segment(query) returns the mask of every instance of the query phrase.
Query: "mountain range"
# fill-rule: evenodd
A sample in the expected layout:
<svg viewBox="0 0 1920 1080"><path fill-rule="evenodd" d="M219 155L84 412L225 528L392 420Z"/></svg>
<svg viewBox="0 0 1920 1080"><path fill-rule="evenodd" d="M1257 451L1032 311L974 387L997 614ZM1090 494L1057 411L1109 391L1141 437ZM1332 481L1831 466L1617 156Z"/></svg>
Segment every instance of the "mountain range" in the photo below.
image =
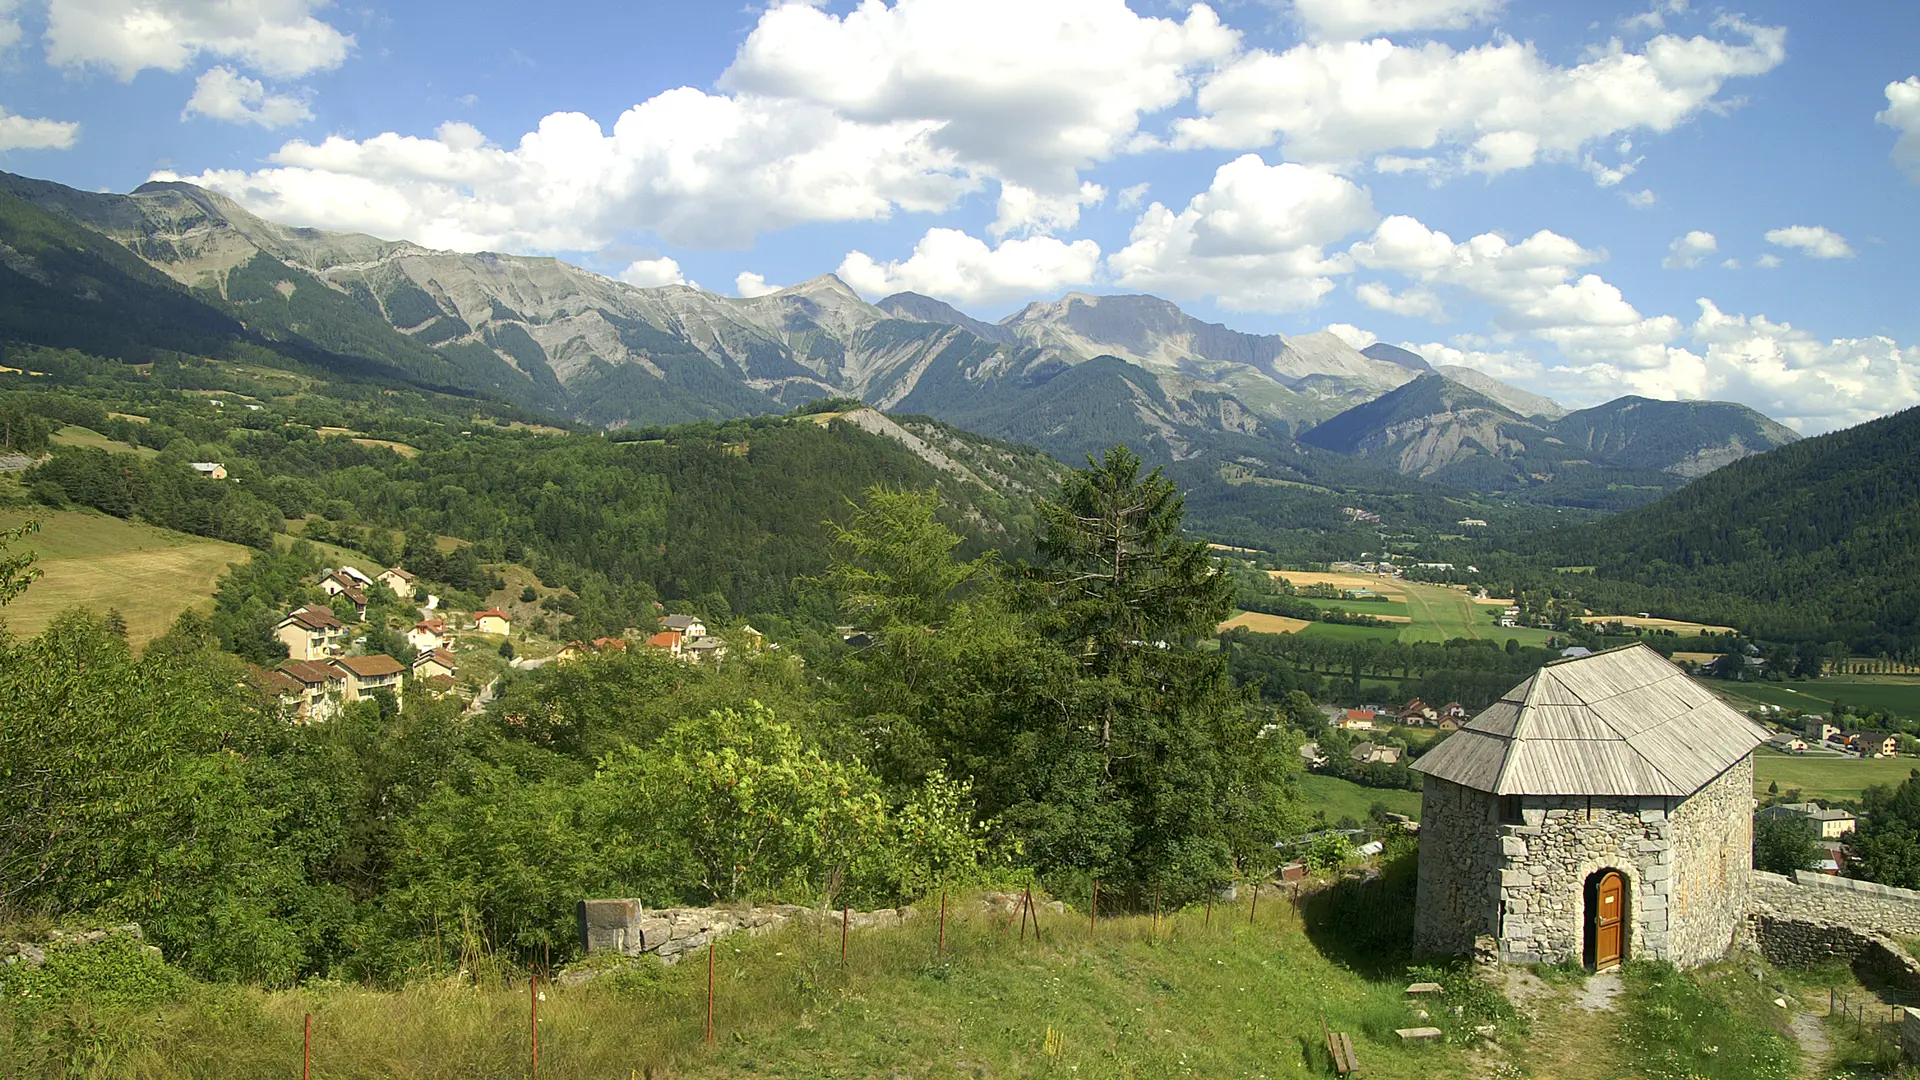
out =
<svg viewBox="0 0 1920 1080"><path fill-rule="evenodd" d="M727 298L687 285L640 288L549 258L436 251L407 242L278 225L219 195L185 183L148 183L129 195L98 194L0 172L0 274L16 286L0 304L0 337L124 356L133 345L212 355L221 341L456 392L483 394L583 423L614 428L777 412L820 397L852 397L892 412L926 414L996 437L1028 442L1069 461L1124 441L1153 461L1214 460L1282 479L1301 477L1324 449L1407 474L1488 491L1540 486L1566 470L1633 470L1655 495L1704 470L1790 439L1792 434L1738 405L1680 406L1631 398L1570 416L1556 403L1467 368L1434 369L1419 355L1381 342L1360 351L1332 333L1257 336L1199 320L1159 297L1069 294L989 324L936 299L905 292L871 304L830 274L757 298ZM96 299L125 318L84 318Z"/></svg>
<svg viewBox="0 0 1920 1080"><path fill-rule="evenodd" d="M1434 370L1303 432L1300 441L1336 452L1379 460L1400 472L1479 489L1543 480L1570 469L1601 467L1659 472L1690 480L1746 456L1796 441L1797 433L1744 406L1725 402L1670 402L1628 396L1588 409L1553 416L1533 402L1503 394L1506 402L1448 375L1453 369ZM1523 417L1515 405L1535 404L1533 415Z"/></svg>

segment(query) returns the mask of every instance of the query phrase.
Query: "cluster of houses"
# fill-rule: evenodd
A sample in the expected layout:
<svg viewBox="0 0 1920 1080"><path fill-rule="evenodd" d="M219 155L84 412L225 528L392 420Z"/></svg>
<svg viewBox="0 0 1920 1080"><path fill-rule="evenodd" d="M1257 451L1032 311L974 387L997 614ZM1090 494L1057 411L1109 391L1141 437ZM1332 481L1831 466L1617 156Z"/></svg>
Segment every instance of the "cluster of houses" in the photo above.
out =
<svg viewBox="0 0 1920 1080"><path fill-rule="evenodd" d="M1898 752L1898 736L1885 732L1844 730L1821 717L1807 717L1804 739L1790 732L1779 732L1770 737L1769 743L1774 749L1787 753L1803 753L1814 747L1848 752L1864 757L1883 758L1896 756Z"/></svg>
<svg viewBox="0 0 1920 1080"><path fill-rule="evenodd" d="M1397 709L1377 706L1348 709L1334 719L1334 726L1346 731L1373 731L1377 726L1390 726L1395 724L1412 727L1433 727L1443 731L1455 731L1468 717L1468 710L1458 702L1452 702L1442 707L1432 706L1415 697L1405 705Z"/></svg>
<svg viewBox="0 0 1920 1080"><path fill-rule="evenodd" d="M410 665L385 654L347 656L352 632L330 606L309 603L288 613L274 627L274 636L286 646L290 658L260 676L261 685L277 696L297 718L307 721L328 721L342 706L360 702L380 690L400 695L409 676L441 695L454 689L459 668L450 647L453 639L443 618L425 617L406 632L406 640L415 653ZM329 570L317 585L329 598L345 598L360 621L366 617L369 590L379 583L406 601L416 597L415 576L396 566L372 578L352 566ZM495 610L474 613L479 631L506 634L511 628L503 612Z"/></svg>
<svg viewBox="0 0 1920 1080"><path fill-rule="evenodd" d="M728 650L727 642L711 634L701 617L684 614L668 614L660 619L660 629L643 639L642 647L662 652L678 660L690 663L713 663L724 659ZM585 655L627 651L629 639L602 637L589 642L574 640L561 649L556 659L563 662ZM761 633L749 625L740 628L738 636L755 649L764 642Z"/></svg>
<svg viewBox="0 0 1920 1080"><path fill-rule="evenodd" d="M1834 875L1840 874L1847 865L1849 854L1845 839L1857 830L1856 816L1842 809L1824 808L1817 802L1781 803L1761 810L1757 816L1764 819L1787 819L1804 820L1812 826L1820 853L1814 868L1819 872Z"/></svg>

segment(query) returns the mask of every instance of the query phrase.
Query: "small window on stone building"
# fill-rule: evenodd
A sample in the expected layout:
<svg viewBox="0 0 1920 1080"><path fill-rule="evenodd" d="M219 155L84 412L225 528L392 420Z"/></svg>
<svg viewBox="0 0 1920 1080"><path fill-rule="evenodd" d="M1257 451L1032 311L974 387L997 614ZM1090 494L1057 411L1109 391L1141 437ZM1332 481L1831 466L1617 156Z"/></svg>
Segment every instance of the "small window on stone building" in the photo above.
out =
<svg viewBox="0 0 1920 1080"><path fill-rule="evenodd" d="M1500 805L1499 809L1501 822L1508 824L1519 824L1523 822L1521 797L1517 795L1506 795L1500 797Z"/></svg>

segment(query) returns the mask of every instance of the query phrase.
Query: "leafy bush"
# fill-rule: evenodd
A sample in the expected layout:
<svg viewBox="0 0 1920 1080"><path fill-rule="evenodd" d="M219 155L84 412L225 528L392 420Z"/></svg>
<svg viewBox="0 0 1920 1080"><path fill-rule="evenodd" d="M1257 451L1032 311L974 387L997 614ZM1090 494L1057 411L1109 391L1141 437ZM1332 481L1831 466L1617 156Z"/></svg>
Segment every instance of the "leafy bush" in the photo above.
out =
<svg viewBox="0 0 1920 1080"><path fill-rule="evenodd" d="M193 985L185 975L165 964L160 956L127 933L115 933L93 944L55 943L46 948L44 964L36 966L22 962L0 966L0 994L12 1008L30 1013L80 1003L114 1010L143 1008L182 997Z"/></svg>

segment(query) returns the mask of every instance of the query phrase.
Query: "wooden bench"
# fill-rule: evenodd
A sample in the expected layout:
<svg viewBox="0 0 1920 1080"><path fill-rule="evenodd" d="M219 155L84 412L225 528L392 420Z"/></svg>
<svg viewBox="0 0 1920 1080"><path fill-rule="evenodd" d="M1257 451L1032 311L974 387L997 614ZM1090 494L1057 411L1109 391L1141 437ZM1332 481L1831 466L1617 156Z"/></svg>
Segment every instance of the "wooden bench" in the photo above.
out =
<svg viewBox="0 0 1920 1080"><path fill-rule="evenodd" d="M1330 1031L1323 1014L1322 1019L1323 1033L1328 1051L1333 1063L1336 1074L1340 1076L1348 1076L1356 1072L1359 1067L1351 1037L1348 1033Z"/></svg>

